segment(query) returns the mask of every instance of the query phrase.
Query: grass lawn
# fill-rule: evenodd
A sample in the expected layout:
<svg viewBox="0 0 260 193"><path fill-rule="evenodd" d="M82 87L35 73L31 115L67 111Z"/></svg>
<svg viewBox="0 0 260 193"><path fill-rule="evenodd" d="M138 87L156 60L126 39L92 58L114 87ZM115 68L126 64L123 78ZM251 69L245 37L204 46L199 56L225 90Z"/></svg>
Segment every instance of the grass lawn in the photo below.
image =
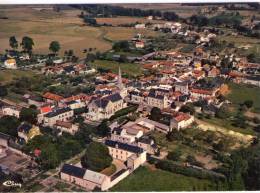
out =
<svg viewBox="0 0 260 193"><path fill-rule="evenodd" d="M35 183L33 184L28 187L27 186L27 190L28 190L32 192L36 192L41 190L45 187L41 184L39 183Z"/></svg>
<svg viewBox="0 0 260 193"><path fill-rule="evenodd" d="M234 105L238 105L242 103L246 100L251 100L254 102L253 107L253 111L256 112L260 112L260 92L260 88L258 87L253 86L249 85L241 84L229 83L228 85L230 89L231 92L226 96L228 100L230 100Z"/></svg>
<svg viewBox="0 0 260 193"><path fill-rule="evenodd" d="M67 189L68 187L69 189L70 185L62 182L58 182L54 187L56 189L62 191L66 191Z"/></svg>
<svg viewBox="0 0 260 193"><path fill-rule="evenodd" d="M181 150L182 154L182 156L181 156L183 160L189 155L194 155L207 151L207 148L204 147L207 147L203 145L196 141L196 147L194 147L181 143L184 141L180 140L174 140L171 142L166 139L166 135L164 133L160 133L156 131L154 131L150 134L155 138L156 143L161 147L163 151L174 151L177 149ZM196 130L193 132L194 131L190 131L190 133L194 132L196 132ZM188 133L184 136L188 137ZM186 133L187 133L189 129L188 128ZM191 138L191 135L190 136Z"/></svg>
<svg viewBox="0 0 260 193"><path fill-rule="evenodd" d="M97 60L91 65L97 68L100 67L105 69L109 69L114 73L118 74L118 70L119 66L120 66L122 73L122 74L126 74L130 76L137 76L141 74L142 73L141 66L139 64L131 63L120 63L113 61L101 60Z"/></svg>
<svg viewBox="0 0 260 193"><path fill-rule="evenodd" d="M156 170L152 170L147 167L139 167L134 173L130 175L125 179L120 182L110 190L113 191L191 191L216 190L214 183L207 180L201 180L191 177L189 177L157 169Z"/></svg>

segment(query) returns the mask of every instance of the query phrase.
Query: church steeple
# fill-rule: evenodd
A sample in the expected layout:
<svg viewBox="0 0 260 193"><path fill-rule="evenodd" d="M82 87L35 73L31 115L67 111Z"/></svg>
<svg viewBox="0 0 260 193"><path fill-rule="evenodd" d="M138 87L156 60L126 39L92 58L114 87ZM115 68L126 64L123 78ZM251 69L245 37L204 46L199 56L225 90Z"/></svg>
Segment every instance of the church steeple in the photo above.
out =
<svg viewBox="0 0 260 193"><path fill-rule="evenodd" d="M122 79L120 66L119 65L118 77L117 84L119 85L117 85L119 89L123 89L124 85L123 87Z"/></svg>

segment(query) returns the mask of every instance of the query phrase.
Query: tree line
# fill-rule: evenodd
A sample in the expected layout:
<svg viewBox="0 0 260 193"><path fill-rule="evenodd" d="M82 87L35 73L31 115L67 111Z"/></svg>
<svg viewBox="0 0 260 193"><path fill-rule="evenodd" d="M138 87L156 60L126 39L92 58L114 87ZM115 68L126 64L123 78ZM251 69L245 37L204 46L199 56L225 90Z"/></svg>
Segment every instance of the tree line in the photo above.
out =
<svg viewBox="0 0 260 193"><path fill-rule="evenodd" d="M15 52L19 48L19 44L20 45L23 51L23 52L27 53L32 54L33 47L35 46L34 39L28 36L24 36L20 44L19 43L15 36L11 36L9 39L9 45ZM56 55L58 51L59 51L61 47L59 42L57 41L52 41L49 46L49 50L54 54Z"/></svg>
<svg viewBox="0 0 260 193"><path fill-rule="evenodd" d="M93 19L89 19L91 18L98 17L109 17L122 16L141 17L145 17L150 16L159 17L166 20L171 21L175 21L179 20L179 16L174 12L170 11L162 12L158 10L154 10L150 9L151 10L145 10L134 8L126 8L118 6L107 5L93 4L87 4L85 5L71 5L74 7L83 10L88 13L88 17L84 17L84 12L81 13L80 17L87 18L89 18L85 20L88 22L93 22L95 23Z"/></svg>

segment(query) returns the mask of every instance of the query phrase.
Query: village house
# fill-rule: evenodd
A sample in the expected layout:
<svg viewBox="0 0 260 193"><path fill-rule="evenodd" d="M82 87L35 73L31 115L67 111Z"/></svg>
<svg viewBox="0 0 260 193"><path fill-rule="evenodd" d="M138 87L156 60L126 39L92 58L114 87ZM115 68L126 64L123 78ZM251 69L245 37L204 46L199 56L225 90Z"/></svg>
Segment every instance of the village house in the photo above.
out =
<svg viewBox="0 0 260 193"><path fill-rule="evenodd" d="M187 127L193 123L194 121L194 116L186 114L187 113L180 113L182 112L178 113L174 115L173 116L170 122L170 125L171 129L177 129L179 132L179 130Z"/></svg>
<svg viewBox="0 0 260 193"><path fill-rule="evenodd" d="M157 147L154 140L151 137L147 136L142 136L141 138L137 139L137 146L145 150L145 152L146 150L148 154L154 154L156 152L157 148Z"/></svg>
<svg viewBox="0 0 260 193"><path fill-rule="evenodd" d="M128 160L131 156L136 156L136 160L139 162L139 166L146 162L146 150L145 152L142 148L132 145L119 142L110 140L106 140L104 144L108 147L110 155L115 159L116 159L120 160L124 162Z"/></svg>
<svg viewBox="0 0 260 193"><path fill-rule="evenodd" d="M50 112L52 112L52 107L51 106L47 104L48 105L41 106L43 107L38 108L39 112L39 114L37 116L37 121L38 123L42 123L44 118L44 115Z"/></svg>
<svg viewBox="0 0 260 193"><path fill-rule="evenodd" d="M166 96L165 95L157 94L155 93L157 92L151 91L150 91L147 97L147 105L153 107L157 107L161 109L166 108L170 105L168 105L168 100Z"/></svg>
<svg viewBox="0 0 260 193"><path fill-rule="evenodd" d="M122 126L122 128L132 128L143 131L144 134L155 130L162 133L169 133L167 132L171 131L170 127L167 125L154 121L144 117L137 119L135 122L131 122L131 121Z"/></svg>
<svg viewBox="0 0 260 193"><path fill-rule="evenodd" d="M143 104L145 100L145 94L140 91L130 91L129 94L129 98L131 103L138 104Z"/></svg>
<svg viewBox="0 0 260 193"><path fill-rule="evenodd" d="M111 140L120 142L130 144L135 142L136 140L137 139L143 136L143 131L137 129L131 128L114 128L111 134Z"/></svg>
<svg viewBox="0 0 260 193"><path fill-rule="evenodd" d="M209 81L208 81L204 79L198 81L194 83L190 91L191 95L191 98L196 99L212 99L216 97L219 93L220 88L222 84L222 80L221 82L218 78L216 78Z"/></svg>
<svg viewBox="0 0 260 193"><path fill-rule="evenodd" d="M20 114L21 108L16 106L3 106L2 109L2 114L4 115L13 116L19 118L20 116Z"/></svg>
<svg viewBox="0 0 260 193"><path fill-rule="evenodd" d="M21 143L26 143L30 140L34 138L36 136L41 135L41 133L39 127L23 122L25 123L23 123L19 126L17 130L18 134L18 141Z"/></svg>
<svg viewBox="0 0 260 193"><path fill-rule="evenodd" d="M68 164L64 164L60 172L60 177L61 179L80 186L84 188L89 191L91 191L95 189L96 188L100 189L101 191L108 190L106 189L110 188L110 179L106 175L96 172Z"/></svg>
<svg viewBox="0 0 260 193"><path fill-rule="evenodd" d="M136 24L135 27L137 29L145 29L146 27L146 25L144 24Z"/></svg>
<svg viewBox="0 0 260 193"><path fill-rule="evenodd" d="M219 91L219 88L203 89L205 88L193 88L190 90L191 96L192 98L197 99L211 99L215 97L215 95L216 97Z"/></svg>
<svg viewBox="0 0 260 193"><path fill-rule="evenodd" d="M256 76L243 76L245 77L241 79L241 83L242 82L246 84L249 84L254 85L260 87L260 76L254 75Z"/></svg>
<svg viewBox="0 0 260 193"><path fill-rule="evenodd" d="M79 126L75 124L69 122L61 121L57 120L55 124L54 123L54 127L62 132L66 132L71 134L73 135L79 130Z"/></svg>
<svg viewBox="0 0 260 193"><path fill-rule="evenodd" d="M101 191L105 191L112 187L127 176L141 165L143 165L146 161L146 151L139 147L110 140L105 140L105 144L108 148L111 156L118 161L124 162L126 162L125 168L121 169L110 176L108 176L99 172L92 171L81 167L67 164L64 164L60 172L60 177L61 179L80 186L84 188L88 191L92 191L95 189L100 189Z"/></svg>
<svg viewBox="0 0 260 193"><path fill-rule="evenodd" d="M81 100L73 100L71 101L65 102L66 106L72 109L73 110L85 107L86 105L86 103L84 102L79 101Z"/></svg>
<svg viewBox="0 0 260 193"><path fill-rule="evenodd" d="M8 69L17 69L17 67L16 60L14 59L7 59L4 63L4 67Z"/></svg>
<svg viewBox="0 0 260 193"><path fill-rule="evenodd" d="M214 67L208 72L208 77L213 77L214 78L220 75L220 70L218 68Z"/></svg>
<svg viewBox="0 0 260 193"><path fill-rule="evenodd" d="M92 100L88 106L89 112L85 114L86 118L92 121L99 121L101 120L110 118L115 112L126 107L126 105L123 100L120 94L118 93L116 93L114 94L96 99Z"/></svg>
<svg viewBox="0 0 260 193"><path fill-rule="evenodd" d="M189 92L188 82L184 81L186 82L176 82L175 85L175 92L180 92L184 94L188 94Z"/></svg>
<svg viewBox="0 0 260 193"><path fill-rule="evenodd" d="M144 41L136 41L135 43L135 47L138 48L144 48L145 44L144 45Z"/></svg>
<svg viewBox="0 0 260 193"><path fill-rule="evenodd" d="M53 93L47 92L42 96L48 104L49 103L57 103L64 99L63 97Z"/></svg>
<svg viewBox="0 0 260 193"><path fill-rule="evenodd" d="M68 107L64 107L66 108L62 108L56 109L44 115L43 119L43 123L46 127L47 126L51 127L56 124L57 121L68 121L72 118L74 114L73 110Z"/></svg>

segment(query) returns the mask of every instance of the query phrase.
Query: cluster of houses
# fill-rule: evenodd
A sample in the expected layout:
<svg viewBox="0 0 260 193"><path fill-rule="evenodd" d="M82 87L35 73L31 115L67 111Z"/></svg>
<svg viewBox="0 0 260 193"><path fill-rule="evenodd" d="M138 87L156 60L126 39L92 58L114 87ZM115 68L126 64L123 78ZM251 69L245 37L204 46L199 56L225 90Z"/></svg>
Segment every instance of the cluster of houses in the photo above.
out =
<svg viewBox="0 0 260 193"><path fill-rule="evenodd" d="M156 144L149 134L153 131L164 133L174 132L191 127L195 119L191 113L180 111L184 105L200 101L202 107L194 109L198 112L202 111L213 116L223 103L218 96L222 94L223 77L238 83L245 83L260 86L260 65L247 62L244 58L238 58L233 55L227 55L223 57L233 66L227 70L221 66L221 57L216 53L208 53L203 50L203 46L217 35L207 32L199 34L195 32L184 29L180 23L174 22L169 22L161 24L153 24L153 29L169 29L173 34L196 37L196 43L200 45L195 48L193 53L185 54L178 51L160 51L149 53L140 58L138 65L142 65L144 75L135 80L122 78L120 66L117 74L109 73L101 73L95 76L95 91L89 95L82 93L68 97L61 96L50 92L43 93L40 101L30 94L24 96L26 106L4 103L0 107L0 116L8 115L19 118L22 107L36 106L38 112L37 123L31 124L24 122L17 128L18 142L24 144L36 136L41 135L40 128L47 127L58 130L60 135L67 133L74 135L79 129L79 125L73 121L79 115L84 118L84 122L99 123L105 119L109 119L117 112L131 105L137 105L138 109L133 114L138 114L137 119L121 123L115 122L110 124L111 135L101 140L108 148L113 159L121 163L122 168L117 168L116 172L110 175L85 169L79 164L72 165L68 164L63 165L60 172L61 179L78 185L89 191L98 189L104 191L109 189L133 172L137 168L145 163L148 155L154 155L159 151ZM96 73L96 70L84 64L64 63L62 61L53 66L46 66L41 69L42 74L63 74L76 76ZM166 120L153 120L148 116L154 108L159 109ZM140 34L132 40L137 48L143 48L145 44ZM15 59L7 59L4 67L12 69L17 68ZM136 24L134 28L141 29L146 28L146 24Z"/></svg>
<svg viewBox="0 0 260 193"><path fill-rule="evenodd" d="M95 73L96 71L95 69L85 64L80 64L62 63L64 64L59 64L57 65L44 67L41 69L42 73L47 75L50 74L57 74L74 75L91 74Z"/></svg>

